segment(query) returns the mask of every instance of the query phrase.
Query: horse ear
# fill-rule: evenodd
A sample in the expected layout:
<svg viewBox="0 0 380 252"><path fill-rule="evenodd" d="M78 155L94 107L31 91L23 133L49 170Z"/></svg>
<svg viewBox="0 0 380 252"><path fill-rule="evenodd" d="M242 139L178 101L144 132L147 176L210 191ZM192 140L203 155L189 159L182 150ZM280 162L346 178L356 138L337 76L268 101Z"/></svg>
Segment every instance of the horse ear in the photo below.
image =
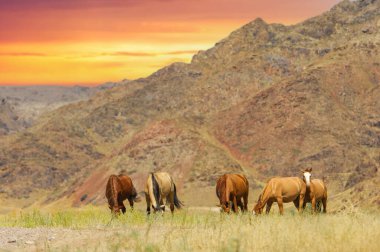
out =
<svg viewBox="0 0 380 252"><path fill-rule="evenodd" d="M309 172L313 171L312 170L312 168L309 168Z"/></svg>

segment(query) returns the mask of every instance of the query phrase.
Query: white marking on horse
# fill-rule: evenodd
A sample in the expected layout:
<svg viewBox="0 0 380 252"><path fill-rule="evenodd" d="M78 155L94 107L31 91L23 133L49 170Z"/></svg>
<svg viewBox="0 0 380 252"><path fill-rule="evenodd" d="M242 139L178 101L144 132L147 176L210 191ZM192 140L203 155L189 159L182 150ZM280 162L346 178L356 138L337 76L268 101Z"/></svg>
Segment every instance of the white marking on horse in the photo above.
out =
<svg viewBox="0 0 380 252"><path fill-rule="evenodd" d="M310 181L311 173L309 172L305 172L303 173L306 183L307 186L310 186Z"/></svg>

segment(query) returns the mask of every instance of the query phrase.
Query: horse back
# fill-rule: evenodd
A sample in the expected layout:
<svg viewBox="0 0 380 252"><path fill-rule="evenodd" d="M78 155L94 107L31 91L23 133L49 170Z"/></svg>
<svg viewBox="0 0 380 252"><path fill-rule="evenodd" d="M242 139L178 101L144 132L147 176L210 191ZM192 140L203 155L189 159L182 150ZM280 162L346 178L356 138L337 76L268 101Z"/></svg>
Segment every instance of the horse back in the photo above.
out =
<svg viewBox="0 0 380 252"><path fill-rule="evenodd" d="M292 201L296 198L302 193L306 193L306 186L304 182L300 178L296 177L277 177L272 179L268 182L270 191L274 194L275 197L281 195L283 198L284 202L287 202Z"/></svg>
<svg viewBox="0 0 380 252"><path fill-rule="evenodd" d="M248 193L249 187L248 181L244 175L238 174L227 174L226 179L226 186L230 192L234 192L237 196L241 196L247 193Z"/></svg>
<svg viewBox="0 0 380 252"><path fill-rule="evenodd" d="M122 193L124 197L132 197L137 196L137 193L135 189L132 181L130 177L126 175L119 175L118 178L119 178L122 189Z"/></svg>
<svg viewBox="0 0 380 252"><path fill-rule="evenodd" d="M169 173L163 172L156 172L154 174L158 184L159 184L160 190L162 194L164 197L168 195L169 193L174 191L174 183L172 178Z"/></svg>

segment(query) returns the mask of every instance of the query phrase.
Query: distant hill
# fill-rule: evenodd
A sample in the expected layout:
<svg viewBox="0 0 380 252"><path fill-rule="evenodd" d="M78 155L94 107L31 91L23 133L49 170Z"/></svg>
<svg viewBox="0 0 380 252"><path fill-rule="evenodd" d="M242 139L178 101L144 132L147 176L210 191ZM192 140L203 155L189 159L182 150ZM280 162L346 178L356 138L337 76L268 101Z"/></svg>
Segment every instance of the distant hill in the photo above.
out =
<svg viewBox="0 0 380 252"><path fill-rule="evenodd" d="M3 101L0 105L1 112L0 113L0 134L7 134L21 130L31 126L40 115L46 112L51 111L59 107L70 103L87 100L92 96L99 91L111 88L117 84L112 82L93 87L75 86L0 86L0 101ZM11 116L13 120L6 119ZM8 105L4 107L5 103ZM8 112L4 112L6 109Z"/></svg>
<svg viewBox="0 0 380 252"><path fill-rule="evenodd" d="M380 207L379 183L380 149L380 0L346 1L340 3L327 12L296 25L269 24L258 18L237 30L208 50L197 53L190 64L176 63L161 69L147 78L132 81L125 85L118 85L105 92L99 92L86 101L67 105L42 116L34 126L25 131L0 139L7 144L0 146L0 181L3 198L33 199L42 197L44 203L62 200L77 205L92 203L104 203L104 185L109 174L125 171L133 178L138 189L142 191L147 172L161 170L170 171L178 184L178 190L188 204L212 204L216 203L214 188L216 178L226 172L238 172L247 174L252 189L261 189L267 179L273 176L297 176L302 168L313 167L314 177L324 178L329 188L330 209L339 210L349 207Z"/></svg>

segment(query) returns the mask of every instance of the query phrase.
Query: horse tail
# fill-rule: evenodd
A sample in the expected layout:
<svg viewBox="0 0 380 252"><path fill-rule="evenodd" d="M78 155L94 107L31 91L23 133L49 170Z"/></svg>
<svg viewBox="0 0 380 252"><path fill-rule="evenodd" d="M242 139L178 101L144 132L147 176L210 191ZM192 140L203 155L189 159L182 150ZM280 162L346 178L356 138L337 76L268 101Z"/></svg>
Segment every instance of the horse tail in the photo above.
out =
<svg viewBox="0 0 380 252"><path fill-rule="evenodd" d="M174 204L177 209L179 209L184 205L179 199L177 195L176 185L175 185L173 181L174 189Z"/></svg>
<svg viewBox="0 0 380 252"><path fill-rule="evenodd" d="M154 173L151 173L152 185L153 192L156 203L156 204L155 208L157 209L159 208L160 196L160 190L159 185L154 175Z"/></svg>

